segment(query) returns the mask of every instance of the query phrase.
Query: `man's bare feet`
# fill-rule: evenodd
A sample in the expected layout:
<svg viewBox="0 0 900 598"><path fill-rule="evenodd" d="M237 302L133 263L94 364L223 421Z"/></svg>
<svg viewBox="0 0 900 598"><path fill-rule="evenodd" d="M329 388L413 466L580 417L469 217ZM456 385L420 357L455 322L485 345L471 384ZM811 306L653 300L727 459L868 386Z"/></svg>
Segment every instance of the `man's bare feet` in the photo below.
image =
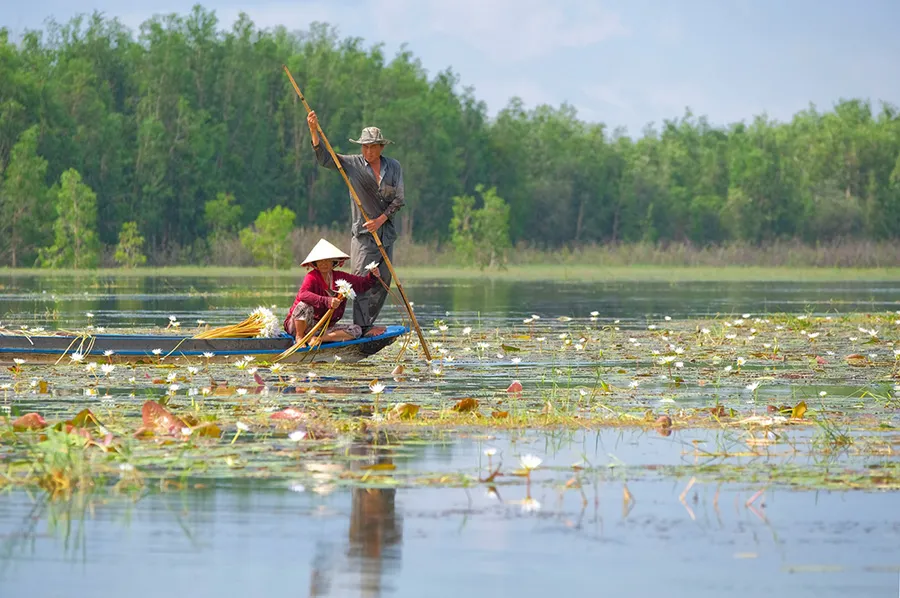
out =
<svg viewBox="0 0 900 598"><path fill-rule="evenodd" d="M369 337L378 336L385 333L386 328L382 326L373 326L370 330L366 332L365 337Z"/></svg>

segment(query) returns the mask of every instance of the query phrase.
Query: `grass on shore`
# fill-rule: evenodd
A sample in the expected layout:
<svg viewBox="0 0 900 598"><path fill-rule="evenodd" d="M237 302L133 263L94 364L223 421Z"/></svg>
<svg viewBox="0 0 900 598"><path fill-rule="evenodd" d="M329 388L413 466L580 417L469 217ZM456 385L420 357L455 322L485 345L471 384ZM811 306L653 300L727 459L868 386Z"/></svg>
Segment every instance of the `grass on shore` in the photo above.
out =
<svg viewBox="0 0 900 598"><path fill-rule="evenodd" d="M517 281L534 281L543 280L585 282L648 281L674 282L759 281L889 281L900 280L900 267L884 268L865 268L702 266L662 266L654 265L606 266L594 264L536 265L516 265L503 269L480 269L472 267L446 266L395 266L400 282L410 281L472 279L491 279ZM252 278L280 276L301 278L307 273L305 269L274 270L270 268L203 266L170 266L155 268L106 268L94 270L57 270L0 268L0 276L13 277L37 276L42 277L169 277Z"/></svg>

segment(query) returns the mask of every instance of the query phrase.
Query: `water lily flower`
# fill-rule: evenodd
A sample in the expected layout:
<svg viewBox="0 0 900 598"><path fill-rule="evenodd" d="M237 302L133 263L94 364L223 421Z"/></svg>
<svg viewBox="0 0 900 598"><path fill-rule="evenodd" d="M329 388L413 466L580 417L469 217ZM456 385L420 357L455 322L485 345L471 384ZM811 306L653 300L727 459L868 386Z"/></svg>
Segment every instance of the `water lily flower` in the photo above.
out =
<svg viewBox="0 0 900 598"><path fill-rule="evenodd" d="M542 462L542 459L535 455L531 454L527 454L520 457L520 464L522 468L529 472L533 470L538 468Z"/></svg>
<svg viewBox="0 0 900 598"><path fill-rule="evenodd" d="M236 393L240 396L246 395L248 391L246 388L238 388L236 391Z"/></svg>
<svg viewBox="0 0 900 598"><path fill-rule="evenodd" d="M215 353L211 352L205 352L202 354L204 358L209 359L210 359L215 356Z"/></svg>
<svg viewBox="0 0 900 598"><path fill-rule="evenodd" d="M94 362L89 362L85 367L86 371L90 373L94 373L96 371L98 363Z"/></svg>
<svg viewBox="0 0 900 598"><path fill-rule="evenodd" d="M25 362L25 360L20 358L14 358L13 362L14 360L15 365L20 366L24 364Z"/></svg>
<svg viewBox="0 0 900 598"><path fill-rule="evenodd" d="M110 357L116 353L112 350L105 350L103 354L106 357Z"/></svg>
<svg viewBox="0 0 900 598"><path fill-rule="evenodd" d="M514 357L512 358L511 359L511 363L515 365L517 365L522 362L520 357ZM899 353L900 353L900 351L896 352Z"/></svg>
<svg viewBox="0 0 900 598"><path fill-rule="evenodd" d="M156 348L151 351L151 352L153 355L158 356L162 353L162 349L158 348Z"/></svg>
<svg viewBox="0 0 900 598"><path fill-rule="evenodd" d="M488 448L483 451L484 455L490 457L495 456L497 452L497 449L493 447L489 448Z"/></svg>
<svg viewBox="0 0 900 598"><path fill-rule="evenodd" d="M827 394L827 392L825 391L820 391L819 394L820 397L825 397Z"/></svg>
<svg viewBox="0 0 900 598"><path fill-rule="evenodd" d="M759 387L761 383L758 381L756 381L748 385L744 388L749 391L753 392L754 391Z"/></svg>
<svg viewBox="0 0 900 598"><path fill-rule="evenodd" d="M356 299L356 293L351 284L351 283L345 280L339 280L335 283L338 288L338 292L345 297L352 299Z"/></svg>
<svg viewBox="0 0 900 598"><path fill-rule="evenodd" d="M168 388L168 392L172 394L175 394L180 388L181 387L177 384L171 384Z"/></svg>
<svg viewBox="0 0 900 598"><path fill-rule="evenodd" d="M245 423L241 421L237 421L239 422L236 422L236 428L241 431L246 432L250 430L249 426Z"/></svg>
<svg viewBox="0 0 900 598"><path fill-rule="evenodd" d="M77 352L70 355L70 360L77 363L82 361L84 359L84 355L79 352Z"/></svg>
<svg viewBox="0 0 900 598"><path fill-rule="evenodd" d="M446 325L441 325L440 324L439 329L441 332L445 332L448 330L448 326Z"/></svg>
<svg viewBox="0 0 900 598"><path fill-rule="evenodd" d="M100 367L103 374L108 377L114 371L116 366L111 364L102 364Z"/></svg>
<svg viewBox="0 0 900 598"><path fill-rule="evenodd" d="M183 427L182 429L181 427L181 434L184 436L188 436L192 435L193 430L191 428L187 427Z"/></svg>
<svg viewBox="0 0 900 598"><path fill-rule="evenodd" d="M291 441L296 442L302 441L307 435L306 430L295 430L288 435L288 437Z"/></svg>
<svg viewBox="0 0 900 598"><path fill-rule="evenodd" d="M94 318L94 314L90 312L88 312L87 311L86 316L88 319Z"/></svg>
<svg viewBox="0 0 900 598"><path fill-rule="evenodd" d="M380 394L384 392L386 386L378 382L374 382L368 386L372 394Z"/></svg>
<svg viewBox="0 0 900 598"><path fill-rule="evenodd" d="M365 271L370 271L374 270L379 267L379 262L375 261L371 262L365 266Z"/></svg>
<svg viewBox="0 0 900 598"><path fill-rule="evenodd" d="M198 368L194 366L188 366L187 371L188 369L189 374L194 375L195 375L199 372L199 368Z"/></svg>
<svg viewBox="0 0 900 598"><path fill-rule="evenodd" d="M270 371L273 373L278 373L282 368L283 370L283 364L279 363L275 363L270 366Z"/></svg>
<svg viewBox="0 0 900 598"><path fill-rule="evenodd" d="M471 327L466 327L462 330L462 334L467 336L470 335L472 330Z"/></svg>

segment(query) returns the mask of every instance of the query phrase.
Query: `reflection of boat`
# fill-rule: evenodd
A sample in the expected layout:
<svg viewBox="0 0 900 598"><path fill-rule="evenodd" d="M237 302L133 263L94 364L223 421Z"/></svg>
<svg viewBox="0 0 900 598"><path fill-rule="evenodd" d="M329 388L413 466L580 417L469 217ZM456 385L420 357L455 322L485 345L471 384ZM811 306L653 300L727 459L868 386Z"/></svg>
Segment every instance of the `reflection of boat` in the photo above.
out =
<svg viewBox="0 0 900 598"><path fill-rule="evenodd" d="M12 363L14 359L22 359L29 363L70 363L72 354L80 353L83 359L99 359L129 363L156 363L163 359L168 362L183 360L220 362L232 361L245 355L254 357L261 361L271 361L293 344L293 338L285 333L275 338L233 338L197 339L186 336L127 334L82 334L64 333L33 335L16 333L0 335L0 362ZM324 343L312 349L308 347L298 350L283 361L287 363L297 362L332 361L338 356L342 362L352 363L373 355L410 331L406 326L388 326L383 334L350 341Z"/></svg>

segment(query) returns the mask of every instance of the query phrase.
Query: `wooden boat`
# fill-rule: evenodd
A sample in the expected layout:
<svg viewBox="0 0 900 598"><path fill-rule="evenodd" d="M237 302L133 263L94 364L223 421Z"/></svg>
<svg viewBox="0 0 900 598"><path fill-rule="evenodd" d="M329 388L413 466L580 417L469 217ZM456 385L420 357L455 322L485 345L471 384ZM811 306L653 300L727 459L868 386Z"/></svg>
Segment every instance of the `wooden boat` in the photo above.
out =
<svg viewBox="0 0 900 598"><path fill-rule="evenodd" d="M232 338L196 339L189 336L138 334L81 334L65 333L30 335L16 333L0 335L0 363L11 364L18 358L28 363L72 363L74 354L76 360L142 364L191 362L233 362L244 356L254 357L257 363L271 362L293 344L293 338L285 333L275 338ZM391 325L381 335L340 342L324 343L314 348L304 347L281 362L288 363L330 362L338 358L345 363L353 363L375 354L410 331L406 326Z"/></svg>

